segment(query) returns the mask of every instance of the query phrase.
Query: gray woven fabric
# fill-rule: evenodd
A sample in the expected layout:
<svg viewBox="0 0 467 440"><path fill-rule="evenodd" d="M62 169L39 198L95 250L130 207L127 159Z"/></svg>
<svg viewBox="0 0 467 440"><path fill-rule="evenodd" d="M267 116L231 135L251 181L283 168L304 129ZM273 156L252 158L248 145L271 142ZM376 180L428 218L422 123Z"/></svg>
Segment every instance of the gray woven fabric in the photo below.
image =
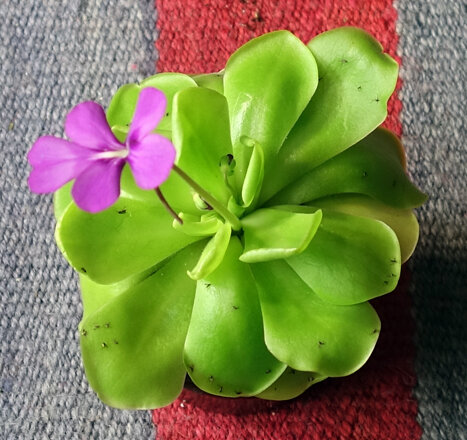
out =
<svg viewBox="0 0 467 440"><path fill-rule="evenodd" d="M415 392L419 405L418 419L423 429L423 439L438 440L459 440L467 438L467 286L466 147L466 97L465 93L467 41L466 2L457 0L399 0L397 6L399 19L398 30L400 37L399 51L402 58L402 70L403 88L400 96L403 103L402 120L404 132L403 140L409 157L409 167L419 186L431 196L429 202L418 211L421 228L421 240L412 262L413 274L413 296L416 326L416 371L418 382Z"/></svg>
<svg viewBox="0 0 467 440"><path fill-rule="evenodd" d="M106 105L119 84L136 80L151 74L155 70L154 29L154 9L152 0L11 0L0 2L0 150L2 154L0 185L0 296L0 439L144 439L155 438L149 412L134 412L114 410L100 403L87 384L82 370L79 352L77 325L82 315L76 277L56 248L53 238L54 224L51 197L30 195L26 183L28 169L25 153L40 134L62 135L65 114L74 104L87 99L96 100Z"/></svg>

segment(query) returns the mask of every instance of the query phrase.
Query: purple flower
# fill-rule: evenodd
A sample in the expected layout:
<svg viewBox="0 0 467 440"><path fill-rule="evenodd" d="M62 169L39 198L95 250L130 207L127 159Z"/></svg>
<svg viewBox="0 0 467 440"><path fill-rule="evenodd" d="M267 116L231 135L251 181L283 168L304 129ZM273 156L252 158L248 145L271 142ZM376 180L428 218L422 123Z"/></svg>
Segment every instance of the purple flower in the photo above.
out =
<svg viewBox="0 0 467 440"><path fill-rule="evenodd" d="M167 102L165 96L160 90L153 88L145 88L140 93L131 125L125 143L118 142L107 122L103 108L95 102L90 101L79 104L72 109L67 116L65 124L65 132L70 141L51 136L39 137L28 154L28 160L33 168L28 180L31 191L38 193L54 192L69 181L75 179L72 190L72 197L81 209L93 213L106 209L118 199L120 192L120 179L123 166L128 163L138 186L144 189L154 189L163 183L168 177L174 163L176 153L171 141L160 135L152 133L164 115Z"/></svg>

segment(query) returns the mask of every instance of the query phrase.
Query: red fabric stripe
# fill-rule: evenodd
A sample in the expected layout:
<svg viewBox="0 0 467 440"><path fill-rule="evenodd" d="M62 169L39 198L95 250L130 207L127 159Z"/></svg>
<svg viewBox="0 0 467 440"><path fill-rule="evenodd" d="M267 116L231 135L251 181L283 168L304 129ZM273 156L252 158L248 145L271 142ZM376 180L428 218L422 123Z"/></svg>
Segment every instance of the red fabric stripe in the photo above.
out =
<svg viewBox="0 0 467 440"><path fill-rule="evenodd" d="M406 271L396 292L373 302L382 319L382 332L375 351L367 364L351 377L328 380L313 387L300 398L288 402L276 403L253 399L226 399L185 390L178 400L168 407L153 412L153 420L157 427L157 440L199 439L272 440L291 439L419 440L422 431L416 421L417 405L412 395L415 378L413 367L414 348L412 342L413 329L408 292L408 276ZM230 53L250 39L263 33L278 29L289 29L306 42L320 32L344 25L356 25L369 31L382 43L385 50L399 61L396 52L398 40L395 27L397 16L391 0L157 0L159 38L156 45L159 52L158 71L178 71L190 73L217 71L223 67ZM396 94L390 99L387 127L401 135L401 125L398 118L401 104Z"/></svg>
<svg viewBox="0 0 467 440"><path fill-rule="evenodd" d="M230 54L240 46L254 37L277 29L288 29L306 42L319 33L336 27L354 25L365 29L374 35L382 44L386 52L400 61L396 54L398 39L395 27L397 15L391 0L201 0L157 0L159 39L155 42L159 53L157 68L158 72L173 71L188 73L204 73L217 71L223 68ZM402 105L395 93L389 103L389 116L384 125L401 135L401 126L398 116ZM401 88L399 81L397 89Z"/></svg>

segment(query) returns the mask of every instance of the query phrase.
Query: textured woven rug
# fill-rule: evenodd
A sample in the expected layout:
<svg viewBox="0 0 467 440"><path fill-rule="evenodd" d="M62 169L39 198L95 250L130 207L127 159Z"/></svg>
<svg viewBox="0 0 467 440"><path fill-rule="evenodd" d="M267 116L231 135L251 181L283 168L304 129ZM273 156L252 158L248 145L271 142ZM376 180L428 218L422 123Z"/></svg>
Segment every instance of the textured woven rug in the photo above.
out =
<svg viewBox="0 0 467 440"><path fill-rule="evenodd" d="M337 0L158 0L125 0L11 0L0 4L0 150L3 154L0 170L0 251L0 439L152 439L184 439L463 439L467 438L466 249L465 89L466 1L450 0ZM93 99L105 105L120 84L141 79L157 71L204 72L219 69L233 50L252 37L273 29L288 28L305 41L320 31L343 25L358 25L372 32L401 64L401 79L396 96L391 99L388 126L403 136L413 180L432 197L418 212L421 229L421 241L397 292L373 303L382 317L383 330L373 357L361 371L347 378L325 382L312 387L305 396L292 402L276 403L242 399L230 401L187 391L171 406L153 413L112 410L100 403L87 384L81 367L77 327L81 312L76 278L53 243L53 222L51 198L29 195L26 184L28 169L24 156L34 140L43 133L61 135L65 112L79 101Z"/></svg>

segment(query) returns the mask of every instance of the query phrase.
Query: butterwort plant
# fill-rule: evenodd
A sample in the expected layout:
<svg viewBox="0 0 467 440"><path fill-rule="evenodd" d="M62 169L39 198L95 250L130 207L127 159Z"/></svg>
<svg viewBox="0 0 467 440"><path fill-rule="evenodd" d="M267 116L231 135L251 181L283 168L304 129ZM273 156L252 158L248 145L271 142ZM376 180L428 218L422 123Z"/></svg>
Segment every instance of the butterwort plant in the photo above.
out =
<svg viewBox="0 0 467 440"><path fill-rule="evenodd" d="M319 34L306 45L288 31L275 31L252 40L234 52L220 73L195 75L160 73L137 84L126 84L117 91L106 112L94 102L81 103L68 114L65 131L69 141L47 136L38 139L28 156L33 168L28 182L34 192L55 192L56 240L61 251L80 276L84 315L79 327L82 356L88 381L104 402L117 408L157 408L170 404L180 393L187 377L204 392L227 397L253 396L275 400L292 399L323 379L348 375L359 369L371 354L381 329L380 319L368 301L395 290L402 265L412 254L418 238L418 223L412 211L427 199L407 178L403 148L392 132L380 127L386 116L388 100L395 87L399 67L374 38L359 28L345 27Z"/></svg>

